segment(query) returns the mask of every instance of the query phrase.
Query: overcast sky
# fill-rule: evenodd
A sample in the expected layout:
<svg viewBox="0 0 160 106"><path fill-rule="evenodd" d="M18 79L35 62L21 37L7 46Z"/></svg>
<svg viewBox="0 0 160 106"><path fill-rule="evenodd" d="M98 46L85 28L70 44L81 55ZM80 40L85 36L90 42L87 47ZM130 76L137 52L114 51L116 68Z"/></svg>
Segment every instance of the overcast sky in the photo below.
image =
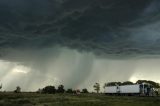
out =
<svg viewBox="0 0 160 106"><path fill-rule="evenodd" d="M3 83L3 90L14 90L17 85L21 86L22 90L36 90L47 85L55 85L64 84L65 88L71 88L75 89L82 88L86 88L93 90L93 84L98 81L102 87L105 82L116 81L125 81L129 80L134 82L139 79L153 80L154 81L160 82L159 74L160 75L160 18L160 0L1 0L0 3L0 77L0 82Z"/></svg>

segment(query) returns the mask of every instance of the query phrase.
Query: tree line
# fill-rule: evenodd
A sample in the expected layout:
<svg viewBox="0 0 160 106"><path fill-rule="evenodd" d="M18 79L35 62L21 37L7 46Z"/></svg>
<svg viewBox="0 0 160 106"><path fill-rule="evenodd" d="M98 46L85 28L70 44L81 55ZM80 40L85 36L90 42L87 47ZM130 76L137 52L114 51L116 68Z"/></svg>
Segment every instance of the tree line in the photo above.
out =
<svg viewBox="0 0 160 106"><path fill-rule="evenodd" d="M88 93L90 92L86 89L88 88L85 88L81 90L77 89L75 90L71 89L71 88L66 90L65 88L64 90L64 85L60 85L56 88L55 86L51 85L47 86L43 87L45 88L39 89L36 91L37 93L48 94L63 93L70 93L75 94L84 93ZM135 83L131 82L132 81L118 82L111 82L105 83L103 87L105 88L107 86L115 86L120 85L118 86L123 85L131 85L138 84L147 83L153 86L153 88L158 88L156 89L160 88L160 84L156 82L148 80L139 80ZM95 83L93 86L94 89L96 93L99 93L100 92L100 88L101 88L99 83ZM21 88L22 87L18 86L17 85L16 90L14 90L15 93L19 93L21 92ZM2 88L2 84L1 83L0 89Z"/></svg>
<svg viewBox="0 0 160 106"><path fill-rule="evenodd" d="M136 81L136 83L130 82L132 81L118 82L112 82L106 83L105 82L104 87L107 86L113 86L120 85L118 86L123 85L131 85L138 84L147 83L153 86L153 88L160 88L160 84L156 82L148 80L140 80Z"/></svg>
<svg viewBox="0 0 160 106"><path fill-rule="evenodd" d="M38 89L37 93L47 94L51 94L62 93L60 94L67 93L77 94L80 93L89 93L87 89L85 88L81 90L83 91L78 90L80 89L75 90L71 89L71 88L66 90L64 89L64 85L59 85L57 89L55 88L57 87L53 86L49 85L51 86L47 86L41 89Z"/></svg>

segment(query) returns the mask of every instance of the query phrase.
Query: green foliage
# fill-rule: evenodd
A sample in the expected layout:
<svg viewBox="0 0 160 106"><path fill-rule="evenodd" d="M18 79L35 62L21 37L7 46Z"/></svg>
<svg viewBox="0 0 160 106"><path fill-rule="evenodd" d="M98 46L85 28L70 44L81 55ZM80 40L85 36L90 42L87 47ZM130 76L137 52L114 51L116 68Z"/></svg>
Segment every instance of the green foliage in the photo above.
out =
<svg viewBox="0 0 160 106"><path fill-rule="evenodd" d="M121 85L123 83L119 82L108 82L110 83L105 83L104 87L105 86L112 86Z"/></svg>
<svg viewBox="0 0 160 106"><path fill-rule="evenodd" d="M17 86L15 91L13 92L18 93L22 92L21 91L21 88L18 86Z"/></svg>
<svg viewBox="0 0 160 106"><path fill-rule="evenodd" d="M56 90L54 86L47 86L42 89L42 93L51 94L55 94L56 92Z"/></svg>
<svg viewBox="0 0 160 106"><path fill-rule="evenodd" d="M82 88L82 93L89 93L87 89L85 87L83 90Z"/></svg>
<svg viewBox="0 0 160 106"><path fill-rule="evenodd" d="M35 92L38 93L42 93L43 89L40 89L40 88Z"/></svg>
<svg viewBox="0 0 160 106"><path fill-rule="evenodd" d="M119 82L112 82L106 83L105 82L104 87L109 86L123 85L128 85L139 84L146 83L150 84L155 88L160 88L160 84L156 82L148 80L139 80L135 83L131 82L132 81Z"/></svg>
<svg viewBox="0 0 160 106"><path fill-rule="evenodd" d="M139 84L146 83L150 84L155 88L160 88L160 84L153 81L147 80L139 80L135 83Z"/></svg>
<svg viewBox="0 0 160 106"><path fill-rule="evenodd" d="M66 94L60 95L62 94L57 94L53 95L47 94L27 93L21 93L17 95L18 94L12 93L0 93L0 106L160 106L160 97L141 97L137 97L131 96L133 97L121 96L122 97L116 96L107 96L103 94L82 94L78 95Z"/></svg>
<svg viewBox="0 0 160 106"><path fill-rule="evenodd" d="M133 85L134 83L130 81L126 81L122 83L120 84L122 85Z"/></svg>
<svg viewBox="0 0 160 106"><path fill-rule="evenodd" d="M73 90L71 89L67 89L66 93L73 93Z"/></svg>
<svg viewBox="0 0 160 106"><path fill-rule="evenodd" d="M96 92L99 93L100 89L100 84L99 83L95 83L95 85L93 87Z"/></svg>
<svg viewBox="0 0 160 106"><path fill-rule="evenodd" d="M63 85L59 85L57 91L57 93L64 93L65 91L65 90Z"/></svg>
<svg viewBox="0 0 160 106"><path fill-rule="evenodd" d="M120 85L118 86L123 85L133 85L134 83L130 81L126 81L124 82L112 82L106 83L105 82L104 87L109 86L115 86Z"/></svg>

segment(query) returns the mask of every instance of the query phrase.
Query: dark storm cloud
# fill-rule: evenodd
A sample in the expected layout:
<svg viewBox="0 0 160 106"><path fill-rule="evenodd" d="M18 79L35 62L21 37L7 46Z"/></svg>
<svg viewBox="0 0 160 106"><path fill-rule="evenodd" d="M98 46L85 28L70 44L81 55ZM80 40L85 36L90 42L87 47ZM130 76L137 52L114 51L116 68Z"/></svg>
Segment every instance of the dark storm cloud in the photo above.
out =
<svg viewBox="0 0 160 106"><path fill-rule="evenodd" d="M13 0L1 0L0 3L0 49L2 53L3 49L10 48L16 49L17 48L35 48L39 49L56 45L66 46L71 48L75 48L79 50L93 51L98 54L124 55L128 54L157 54L160 50L158 45L160 36L159 31L160 7L160 0ZM147 31L151 28L154 28L149 31ZM155 40L149 40L153 38ZM145 38L147 35L148 39Z"/></svg>
<svg viewBox="0 0 160 106"><path fill-rule="evenodd" d="M141 55L145 55L147 59L141 62L150 61L148 55L153 55L157 58L160 52L160 13L160 0L0 0L0 61L0 67L1 65L0 74L1 78L0 81L5 84L5 88L9 90L15 89L16 85L20 85L24 90L37 90L38 87L44 87L45 85L56 84L54 85L65 84L65 87L81 88L88 87L92 87L95 82L105 83L107 81L123 81L131 79L136 79L133 75L146 70L151 65L156 63L157 64L154 72L158 75L159 69L158 61L149 62L146 66L141 67L141 64L137 66L138 61L141 61ZM97 56L107 56L104 58L100 58ZM127 58L133 56L138 58ZM145 75L143 78L147 78Z"/></svg>

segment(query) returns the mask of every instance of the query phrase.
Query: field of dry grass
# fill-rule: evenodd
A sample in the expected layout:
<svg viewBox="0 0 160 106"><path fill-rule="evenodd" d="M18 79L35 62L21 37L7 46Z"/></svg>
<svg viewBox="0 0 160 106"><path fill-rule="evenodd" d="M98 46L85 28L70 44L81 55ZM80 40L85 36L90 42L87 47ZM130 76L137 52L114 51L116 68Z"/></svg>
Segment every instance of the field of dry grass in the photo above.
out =
<svg viewBox="0 0 160 106"><path fill-rule="evenodd" d="M27 93L22 93L18 94L12 93L0 93L0 106L160 106L160 97L136 97L118 96L107 96L103 94L82 94L78 95L66 94L45 94Z"/></svg>

